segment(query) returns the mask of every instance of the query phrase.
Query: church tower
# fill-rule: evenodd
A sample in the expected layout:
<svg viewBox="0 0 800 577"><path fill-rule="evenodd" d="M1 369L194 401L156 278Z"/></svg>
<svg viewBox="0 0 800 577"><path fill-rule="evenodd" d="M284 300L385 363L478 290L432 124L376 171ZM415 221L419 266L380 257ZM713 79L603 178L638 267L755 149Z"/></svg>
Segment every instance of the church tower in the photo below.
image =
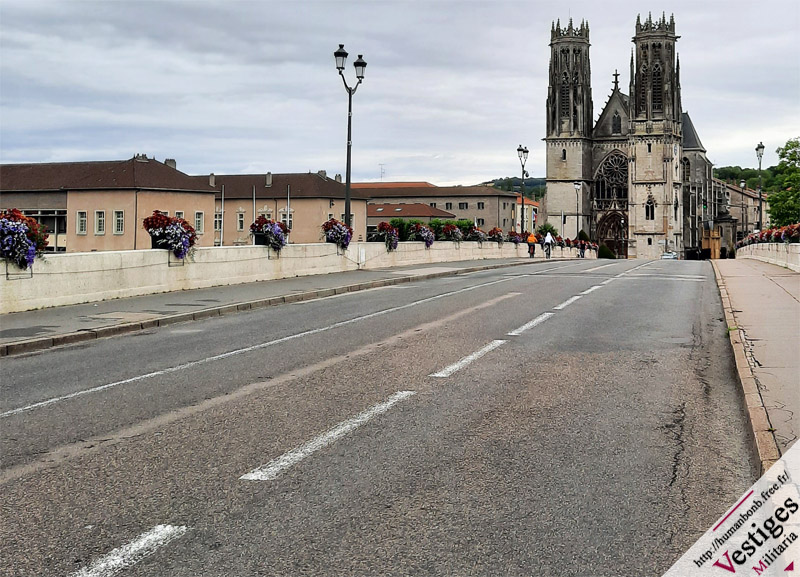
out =
<svg viewBox="0 0 800 577"><path fill-rule="evenodd" d="M589 25L582 21L579 27L574 27L571 18L567 27L562 28L559 21L551 26L551 52L547 103L546 166L546 204L547 220L565 237L574 238L581 229L588 231L589 204L588 199L592 170L592 131L593 119L589 49Z"/></svg>
<svg viewBox="0 0 800 577"><path fill-rule="evenodd" d="M674 16L668 20L663 16L654 21L650 15L644 23L637 16L634 52L631 58L630 105L630 129L628 135L629 161L629 216L627 226L628 256L635 258L658 258L663 251L683 252L683 225L680 163L683 155L679 75Z"/></svg>

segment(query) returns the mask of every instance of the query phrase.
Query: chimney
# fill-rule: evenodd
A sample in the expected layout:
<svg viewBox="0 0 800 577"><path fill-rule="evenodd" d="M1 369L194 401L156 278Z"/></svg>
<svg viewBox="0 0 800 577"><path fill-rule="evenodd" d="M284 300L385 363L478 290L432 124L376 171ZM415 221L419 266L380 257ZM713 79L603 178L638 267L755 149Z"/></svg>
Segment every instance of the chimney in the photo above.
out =
<svg viewBox="0 0 800 577"><path fill-rule="evenodd" d="M266 179L265 186L267 187L271 187L273 182L273 176L271 172L266 173Z"/></svg>
<svg viewBox="0 0 800 577"><path fill-rule="evenodd" d="M335 177L335 181L339 183L341 183L342 182L342 178L341 174L336 174Z"/></svg>
<svg viewBox="0 0 800 577"><path fill-rule="evenodd" d="M323 178L327 178L327 174L325 170L319 170L317 174Z"/></svg>
<svg viewBox="0 0 800 577"><path fill-rule="evenodd" d="M176 169L176 161L175 159L171 159L167 158L169 159L165 159L164 164L169 167L175 169Z"/></svg>
<svg viewBox="0 0 800 577"><path fill-rule="evenodd" d="M209 184L211 187L215 187L215 177L214 173L211 173L209 176Z"/></svg>

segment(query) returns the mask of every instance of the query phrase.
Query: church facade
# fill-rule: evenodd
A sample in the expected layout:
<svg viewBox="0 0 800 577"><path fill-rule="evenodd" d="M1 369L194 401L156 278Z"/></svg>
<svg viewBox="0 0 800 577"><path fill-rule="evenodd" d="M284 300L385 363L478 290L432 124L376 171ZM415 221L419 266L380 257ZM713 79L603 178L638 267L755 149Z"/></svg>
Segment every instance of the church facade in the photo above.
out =
<svg viewBox="0 0 800 577"><path fill-rule="evenodd" d="M619 258L659 258L663 252L673 251L685 258L700 251L704 223L713 222L697 202L708 192L711 179L711 166L689 117L682 109L680 89L680 65L676 49L677 39L674 17L654 20L637 18L630 62L630 77L627 94L620 90L619 74L615 72L611 94L595 122L593 116L591 80L589 24L581 21L581 26L553 24L551 31L548 98L546 105L546 218L563 236L573 238L581 229L599 243L607 245Z"/></svg>

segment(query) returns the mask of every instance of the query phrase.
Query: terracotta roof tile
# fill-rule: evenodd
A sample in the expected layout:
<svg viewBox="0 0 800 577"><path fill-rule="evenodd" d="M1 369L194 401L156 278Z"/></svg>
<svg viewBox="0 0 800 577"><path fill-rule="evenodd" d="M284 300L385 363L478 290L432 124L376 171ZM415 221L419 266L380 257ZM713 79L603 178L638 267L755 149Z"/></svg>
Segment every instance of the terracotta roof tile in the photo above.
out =
<svg viewBox="0 0 800 577"><path fill-rule="evenodd" d="M367 205L367 217L386 217L387 219L399 217L420 218L425 217L451 219L455 218L455 214L421 203L397 204L383 203Z"/></svg>
<svg viewBox="0 0 800 577"><path fill-rule="evenodd" d="M0 165L0 191L92 190L127 189L135 188L183 191L198 191L209 192L213 190L208 184L208 177L202 182L154 159L143 157L135 157L127 160L116 161L13 164Z"/></svg>

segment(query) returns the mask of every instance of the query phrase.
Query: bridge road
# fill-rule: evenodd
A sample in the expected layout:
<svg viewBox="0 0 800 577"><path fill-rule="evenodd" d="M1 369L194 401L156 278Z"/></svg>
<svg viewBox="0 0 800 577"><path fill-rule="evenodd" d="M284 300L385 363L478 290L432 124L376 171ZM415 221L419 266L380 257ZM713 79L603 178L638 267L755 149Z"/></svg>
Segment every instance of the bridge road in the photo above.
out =
<svg viewBox="0 0 800 577"><path fill-rule="evenodd" d="M543 263L437 279L248 312L1 360L0 453L0 575L188 576L193 575L661 575L755 478L716 285L708 262L575 261Z"/></svg>

